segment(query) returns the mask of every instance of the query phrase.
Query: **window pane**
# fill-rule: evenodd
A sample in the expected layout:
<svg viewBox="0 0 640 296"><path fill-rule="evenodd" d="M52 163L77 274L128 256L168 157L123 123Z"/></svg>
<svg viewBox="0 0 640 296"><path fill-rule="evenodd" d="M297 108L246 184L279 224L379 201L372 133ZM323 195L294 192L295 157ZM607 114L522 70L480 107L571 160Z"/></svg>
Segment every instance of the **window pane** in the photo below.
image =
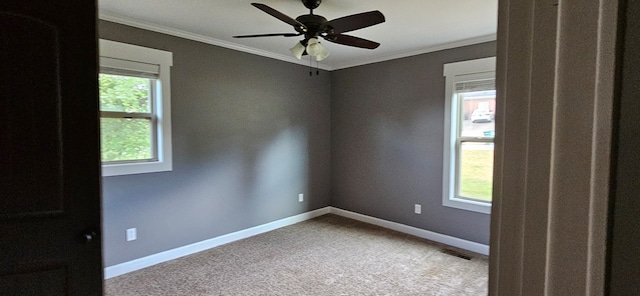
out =
<svg viewBox="0 0 640 296"><path fill-rule="evenodd" d="M492 196L494 145L493 143L469 142L462 142L460 152L460 166L458 178L458 197L466 199L491 202Z"/></svg>
<svg viewBox="0 0 640 296"><path fill-rule="evenodd" d="M103 162L116 161L141 160L153 158L153 137L152 120L145 118L101 118L101 154Z"/></svg>
<svg viewBox="0 0 640 296"><path fill-rule="evenodd" d="M465 137L488 137L493 138L495 129L495 125L494 118L496 101L495 98L495 90L488 90L484 91L464 92L458 94L461 110L460 118L463 120L460 129L460 136Z"/></svg>
<svg viewBox="0 0 640 296"><path fill-rule="evenodd" d="M152 80L147 78L104 74L99 74L100 111L110 111L140 113L151 113L151 88Z"/></svg>

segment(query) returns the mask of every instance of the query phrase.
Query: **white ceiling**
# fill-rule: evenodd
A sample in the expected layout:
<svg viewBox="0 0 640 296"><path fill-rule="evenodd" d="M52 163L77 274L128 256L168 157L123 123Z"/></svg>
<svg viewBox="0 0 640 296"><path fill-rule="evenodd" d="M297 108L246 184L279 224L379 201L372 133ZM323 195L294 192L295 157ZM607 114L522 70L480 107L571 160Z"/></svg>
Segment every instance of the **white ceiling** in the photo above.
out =
<svg viewBox="0 0 640 296"><path fill-rule="evenodd" d="M373 50L356 48L323 41L331 55L319 65L322 69L332 70L476 43L495 40L497 24L497 0L406 0L400 1L378 0L324 0L314 13L325 17L329 20L352 14L379 9L385 16L387 22L347 33L351 35L379 42L382 46ZM243 39L231 38L236 35L271 33L295 33L291 26L250 5L251 2L263 3L293 18L309 12L299 0L120 0L99 0L100 19L108 20L165 33L291 62L308 64L308 60L298 61L288 50L302 37L270 37Z"/></svg>

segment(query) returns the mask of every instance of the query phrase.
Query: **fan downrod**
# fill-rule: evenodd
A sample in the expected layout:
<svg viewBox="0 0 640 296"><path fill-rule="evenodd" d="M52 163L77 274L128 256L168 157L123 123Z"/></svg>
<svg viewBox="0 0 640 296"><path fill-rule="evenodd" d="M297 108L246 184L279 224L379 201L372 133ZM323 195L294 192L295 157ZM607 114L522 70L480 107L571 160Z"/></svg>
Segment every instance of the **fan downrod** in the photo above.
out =
<svg viewBox="0 0 640 296"><path fill-rule="evenodd" d="M302 0L302 2L306 8L310 9L311 10L316 9L321 4L321 0Z"/></svg>

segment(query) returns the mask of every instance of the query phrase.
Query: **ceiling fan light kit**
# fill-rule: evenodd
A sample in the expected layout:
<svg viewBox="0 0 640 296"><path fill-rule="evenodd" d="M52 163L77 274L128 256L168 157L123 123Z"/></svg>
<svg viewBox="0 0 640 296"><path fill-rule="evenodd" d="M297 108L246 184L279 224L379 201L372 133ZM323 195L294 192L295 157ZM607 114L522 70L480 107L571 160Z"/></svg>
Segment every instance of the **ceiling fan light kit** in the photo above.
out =
<svg viewBox="0 0 640 296"><path fill-rule="evenodd" d="M306 50L307 53L311 56L315 57L316 61L320 61L326 58L329 54L325 47L319 42L317 38L310 38L307 43ZM296 53L296 57L298 56ZM302 43L297 43L300 44Z"/></svg>
<svg viewBox="0 0 640 296"><path fill-rule="evenodd" d="M348 32L371 26L384 22L385 18L383 14L377 10L346 16L329 21L322 16L313 14L313 10L321 5L321 0L302 0L303 5L310 10L310 14L302 15L294 19L264 4L256 3L252 3L253 6L274 17L292 26L297 33L279 33L233 36L235 38L271 37L275 36L292 37L304 35L304 39L297 43L290 50L296 58L301 59L306 54L315 57L316 61L321 61L328 57L329 54L326 48L319 42L319 38L321 37L330 42L355 47L369 49L376 49L380 44L376 42L353 36L342 34Z"/></svg>
<svg viewBox="0 0 640 296"><path fill-rule="evenodd" d="M321 61L325 59L329 56L329 52L323 46L322 48L324 49L317 55L316 56L316 61ZM321 46L323 45L319 45Z"/></svg>
<svg viewBox="0 0 640 296"><path fill-rule="evenodd" d="M290 50L296 58L300 60L305 52L306 50L306 48L301 42L297 42Z"/></svg>

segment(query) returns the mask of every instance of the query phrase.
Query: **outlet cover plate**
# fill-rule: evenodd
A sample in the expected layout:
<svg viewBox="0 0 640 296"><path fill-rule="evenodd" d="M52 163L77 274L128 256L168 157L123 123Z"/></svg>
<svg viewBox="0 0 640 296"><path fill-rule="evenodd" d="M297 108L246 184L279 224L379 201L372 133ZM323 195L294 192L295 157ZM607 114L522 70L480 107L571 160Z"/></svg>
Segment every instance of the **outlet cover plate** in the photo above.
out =
<svg viewBox="0 0 640 296"><path fill-rule="evenodd" d="M126 230L126 240L128 241L132 241L137 239L137 229L135 228L130 228Z"/></svg>

